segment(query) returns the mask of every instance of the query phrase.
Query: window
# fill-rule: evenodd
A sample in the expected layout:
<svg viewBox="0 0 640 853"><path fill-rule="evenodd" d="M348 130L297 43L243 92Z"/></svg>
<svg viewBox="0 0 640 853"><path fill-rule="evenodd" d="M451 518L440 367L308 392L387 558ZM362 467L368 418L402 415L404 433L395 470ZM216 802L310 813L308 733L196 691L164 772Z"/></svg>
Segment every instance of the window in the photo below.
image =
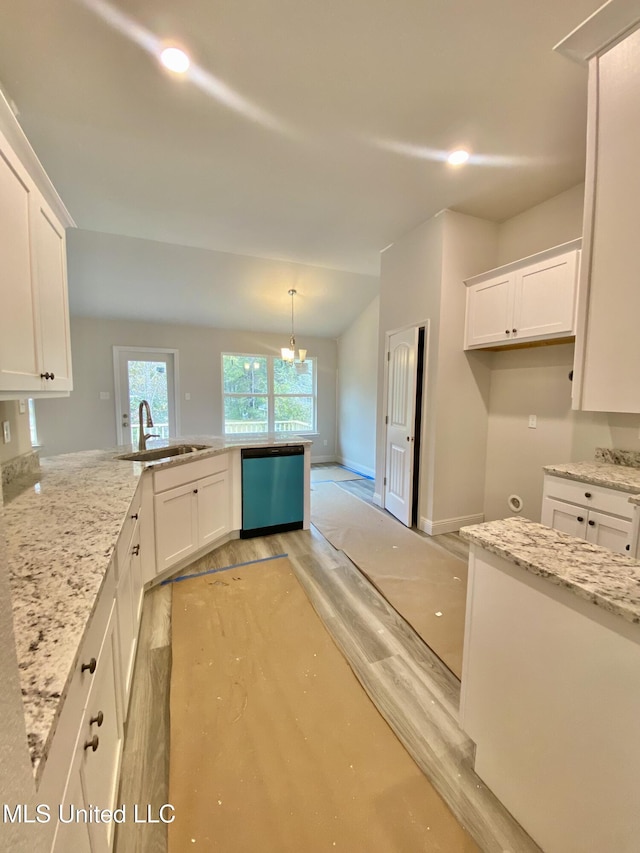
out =
<svg viewBox="0 0 640 853"><path fill-rule="evenodd" d="M224 434L290 432L298 434L316 431L316 364L313 358L291 364L278 357L255 355L224 353L222 358L224 410Z"/></svg>
<svg viewBox="0 0 640 853"><path fill-rule="evenodd" d="M38 439L36 421L34 400L29 397L28 402L29 425L30 431L30 438L32 447L38 447Z"/></svg>

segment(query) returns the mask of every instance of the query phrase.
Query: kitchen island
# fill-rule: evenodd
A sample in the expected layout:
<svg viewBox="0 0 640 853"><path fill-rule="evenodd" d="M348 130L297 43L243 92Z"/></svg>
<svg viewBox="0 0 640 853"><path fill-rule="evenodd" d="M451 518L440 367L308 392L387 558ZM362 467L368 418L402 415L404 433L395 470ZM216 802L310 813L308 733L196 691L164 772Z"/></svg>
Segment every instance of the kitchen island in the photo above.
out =
<svg viewBox="0 0 640 853"><path fill-rule="evenodd" d="M5 486L2 519L5 534L15 638L29 750L36 780L39 785L64 705L80 662L80 651L102 600L112 600L124 579L125 559L133 534L126 526L134 520L140 535L133 548L148 545L139 578L140 590L173 571L156 572L153 516L154 478L192 469L224 458L229 487L228 523L223 534L200 545L197 556L238 535L240 526L240 452L244 447L305 446L305 527L309 524L310 440L290 435L248 437L240 435L233 438L200 436L150 444L150 448L186 443L205 447L187 455L147 462L126 461L117 457L132 452L131 446L67 454L42 460L41 470L18 478ZM122 616L116 615L116 632L123 636ZM126 694L119 699L121 716L126 714ZM114 647L117 654L123 653L121 638ZM132 631L137 631L136 611ZM180 560L172 571L182 568Z"/></svg>
<svg viewBox="0 0 640 853"><path fill-rule="evenodd" d="M640 797L637 784L640 748L637 730L640 717L640 562L522 518L510 518L461 529L461 536L471 542L461 700L461 726L476 743L475 771L546 853L633 853L640 835Z"/></svg>

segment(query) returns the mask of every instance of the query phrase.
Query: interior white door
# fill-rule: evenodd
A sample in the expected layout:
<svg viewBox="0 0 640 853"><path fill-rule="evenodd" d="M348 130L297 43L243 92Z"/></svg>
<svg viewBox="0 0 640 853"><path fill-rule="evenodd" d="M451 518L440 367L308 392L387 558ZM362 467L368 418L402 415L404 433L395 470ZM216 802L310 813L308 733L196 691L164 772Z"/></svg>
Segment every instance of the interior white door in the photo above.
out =
<svg viewBox="0 0 640 853"><path fill-rule="evenodd" d="M155 350L114 347L114 361L116 396L116 416L118 444L137 446L139 438L139 423L138 412L140 402L145 398L149 404L152 412L153 426L148 432L161 438L173 437L177 435L177 414L175 352L167 350Z"/></svg>
<svg viewBox="0 0 640 853"><path fill-rule="evenodd" d="M413 487L413 463L417 366L419 328L413 328L392 334L389 339L386 427L385 508L407 526L411 526Z"/></svg>

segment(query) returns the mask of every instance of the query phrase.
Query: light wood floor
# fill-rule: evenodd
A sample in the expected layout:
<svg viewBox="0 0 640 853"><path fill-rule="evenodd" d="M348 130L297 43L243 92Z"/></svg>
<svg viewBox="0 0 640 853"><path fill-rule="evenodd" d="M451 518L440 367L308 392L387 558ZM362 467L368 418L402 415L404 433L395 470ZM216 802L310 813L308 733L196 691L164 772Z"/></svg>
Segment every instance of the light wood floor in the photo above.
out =
<svg viewBox="0 0 640 853"><path fill-rule="evenodd" d="M183 574L195 573L286 552L312 603L366 691L411 755L482 849L494 853L525 853L539 850L472 772L473 744L457 726L460 684L348 559L314 530L230 542L188 567ZM146 595L124 751L119 802L160 805L168 800L168 747L169 743L168 688L170 669L170 637L168 621L171 585L152 589ZM166 853L166 831L164 825L124 824L117 828L115 853Z"/></svg>

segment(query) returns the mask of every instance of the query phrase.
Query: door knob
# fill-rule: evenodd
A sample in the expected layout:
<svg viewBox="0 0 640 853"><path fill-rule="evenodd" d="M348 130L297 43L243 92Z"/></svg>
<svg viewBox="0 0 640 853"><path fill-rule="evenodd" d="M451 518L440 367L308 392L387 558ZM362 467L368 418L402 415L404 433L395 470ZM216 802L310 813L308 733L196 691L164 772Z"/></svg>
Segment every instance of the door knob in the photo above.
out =
<svg viewBox="0 0 640 853"><path fill-rule="evenodd" d="M103 711L99 711L96 716L90 718L89 724L92 725L96 723L98 727L102 726L104 719Z"/></svg>

